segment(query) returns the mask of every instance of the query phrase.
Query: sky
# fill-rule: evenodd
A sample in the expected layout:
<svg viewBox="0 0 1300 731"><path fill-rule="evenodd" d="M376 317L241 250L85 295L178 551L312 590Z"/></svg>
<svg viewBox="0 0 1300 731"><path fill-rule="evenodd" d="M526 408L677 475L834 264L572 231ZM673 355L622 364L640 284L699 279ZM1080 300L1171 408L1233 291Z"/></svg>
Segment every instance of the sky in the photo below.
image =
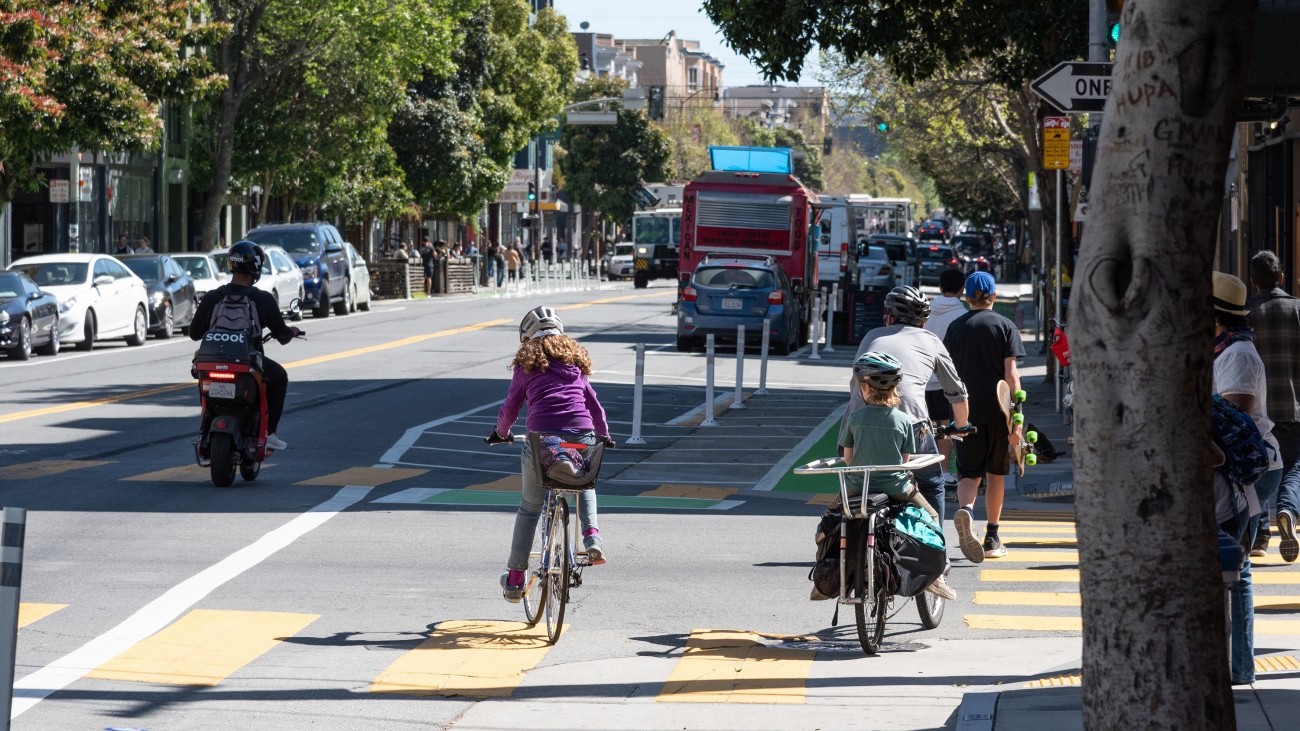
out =
<svg viewBox="0 0 1300 731"><path fill-rule="evenodd" d="M724 63L723 86L738 86L766 83L753 64L727 47L721 34L702 10L700 0L641 0L637 3L626 0L553 0L554 8L568 19L570 32L580 32L579 24L584 21L589 22L588 32L612 34L616 38L661 38L674 29L681 40L699 40L702 50ZM804 85L817 85L814 75L815 57L806 64L800 83Z"/></svg>

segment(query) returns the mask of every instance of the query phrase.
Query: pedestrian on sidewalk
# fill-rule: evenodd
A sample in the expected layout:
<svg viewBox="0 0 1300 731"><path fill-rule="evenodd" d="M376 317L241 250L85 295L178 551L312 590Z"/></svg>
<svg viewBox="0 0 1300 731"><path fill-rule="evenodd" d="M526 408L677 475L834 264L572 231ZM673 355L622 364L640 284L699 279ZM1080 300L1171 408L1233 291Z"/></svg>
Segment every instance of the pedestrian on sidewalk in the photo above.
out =
<svg viewBox="0 0 1300 731"><path fill-rule="evenodd" d="M930 315L923 326L941 341L945 336L950 323L968 311L960 298L965 279L964 274L958 269L945 269L939 276L940 295L930 302ZM952 408L936 375L931 375L924 394L929 417L932 421L947 422L953 418ZM945 487L956 485L956 477L947 470L953 449L953 439L937 439L938 452L944 457L942 472Z"/></svg>
<svg viewBox="0 0 1300 731"><path fill-rule="evenodd" d="M966 279L965 290L971 311L953 321L949 326L944 341L961 380L966 386L969 396L969 419L978 431L956 445L958 476L958 509L954 515L954 525L958 532L963 556L975 563L981 563L986 557L997 558L1007 555L997 533L1005 495L1005 477L1011 470L1010 445L1022 439L1022 428L1017 424L1010 433L998 401L997 384L1005 379L1013 393L1021 388L1016 360L1026 354L1017 328L1011 320L993 311L996 296L996 284L991 274L976 271ZM985 481L986 532L982 544L973 533L973 510L981 479Z"/></svg>
<svg viewBox="0 0 1300 731"><path fill-rule="evenodd" d="M518 249L518 240L517 238L515 246L507 247L504 252L505 267L508 273L509 280L513 282L517 280L521 263L521 256Z"/></svg>
<svg viewBox="0 0 1300 731"><path fill-rule="evenodd" d="M1267 414L1273 425L1272 433L1280 448L1283 467L1282 479L1275 497L1275 522L1280 538L1280 554L1285 561L1294 562L1300 554L1300 545L1296 533L1296 519L1300 511L1300 300L1281 289L1283 271L1277 256L1269 251L1260 251L1250 261L1250 276L1257 293L1247 303L1247 321L1255 331L1255 346L1264 364L1267 390ZM1255 557L1265 556L1269 540L1268 506L1265 505L1259 533L1250 553Z"/></svg>
<svg viewBox="0 0 1300 731"><path fill-rule="evenodd" d="M867 332L856 351L859 358L869 351L886 352L901 363L902 378L898 387L899 409L911 419L916 439L916 454L938 454L925 396L925 386L930 376L937 376L945 398L953 411L952 421L959 429L968 426L967 391L945 347L938 337L924 328L931 311L929 301L917 288L900 286L893 289L885 298L885 325ZM937 513L937 523L942 527L945 510L945 491L941 464L913 472L921 493ZM855 377L850 384L850 399L839 433L840 441L844 438L853 415L865 405Z"/></svg>
<svg viewBox="0 0 1300 731"><path fill-rule="evenodd" d="M1215 315L1215 335L1213 373L1213 391L1250 415L1265 442L1272 447L1269 469L1253 486L1244 486L1248 507L1246 520L1235 520L1229 531L1248 549L1253 545L1261 505L1266 504L1278 487L1282 474L1282 461L1278 444L1272 435L1272 423L1266 412L1267 388L1264 364L1254 344L1254 332L1247 322L1246 285L1239 278L1222 272L1213 272L1213 303ZM1253 596L1250 559L1248 555L1237 581L1230 589L1232 645L1232 679L1234 684L1246 684L1254 682L1253 633Z"/></svg>

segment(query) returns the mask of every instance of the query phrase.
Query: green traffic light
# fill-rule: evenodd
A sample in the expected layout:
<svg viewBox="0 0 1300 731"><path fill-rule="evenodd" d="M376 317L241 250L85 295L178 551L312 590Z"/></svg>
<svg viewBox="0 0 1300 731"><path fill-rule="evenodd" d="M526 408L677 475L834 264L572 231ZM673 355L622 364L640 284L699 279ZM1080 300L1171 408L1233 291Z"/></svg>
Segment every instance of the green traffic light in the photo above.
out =
<svg viewBox="0 0 1300 731"><path fill-rule="evenodd" d="M884 121L879 121L876 125L876 129L880 132L887 132L889 129L889 124Z"/></svg>
<svg viewBox="0 0 1300 731"><path fill-rule="evenodd" d="M1121 29L1119 21L1110 25L1108 35L1111 45L1117 45L1120 38Z"/></svg>

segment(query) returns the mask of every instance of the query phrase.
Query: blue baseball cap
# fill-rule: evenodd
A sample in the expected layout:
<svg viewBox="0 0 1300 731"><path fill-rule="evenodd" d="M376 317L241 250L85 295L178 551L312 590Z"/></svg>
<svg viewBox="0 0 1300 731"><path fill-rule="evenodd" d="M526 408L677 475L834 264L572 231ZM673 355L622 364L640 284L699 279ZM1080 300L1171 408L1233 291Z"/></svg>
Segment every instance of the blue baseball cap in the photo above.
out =
<svg viewBox="0 0 1300 731"><path fill-rule="evenodd" d="M994 278L989 272L981 271L976 271L969 276L966 281L965 290L967 298L972 298L978 295L987 295L996 293L996 284Z"/></svg>

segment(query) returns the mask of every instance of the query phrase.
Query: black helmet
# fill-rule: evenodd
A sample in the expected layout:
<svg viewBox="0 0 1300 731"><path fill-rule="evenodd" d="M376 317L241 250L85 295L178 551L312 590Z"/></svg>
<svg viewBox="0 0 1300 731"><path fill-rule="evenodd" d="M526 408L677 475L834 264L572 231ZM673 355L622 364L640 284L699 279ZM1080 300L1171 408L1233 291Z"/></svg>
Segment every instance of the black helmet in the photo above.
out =
<svg viewBox="0 0 1300 731"><path fill-rule="evenodd" d="M260 278L263 264L266 258L263 249L252 241L243 240L234 244L227 253L227 266L231 273L241 273L251 276L254 283Z"/></svg>
<svg viewBox="0 0 1300 731"><path fill-rule="evenodd" d="M524 317L519 326L519 335L521 343L529 340L564 333L563 326L558 315L554 309L544 306L538 306L529 311Z"/></svg>
<svg viewBox="0 0 1300 731"><path fill-rule="evenodd" d="M930 303L923 293L919 289L909 286L897 286L885 298L885 308L894 319L903 324L922 327L930 315Z"/></svg>
<svg viewBox="0 0 1300 731"><path fill-rule="evenodd" d="M866 382L874 388L883 390L897 385L902 380L901 363L890 354L879 352L867 352L858 358L854 365L854 377L861 382Z"/></svg>

